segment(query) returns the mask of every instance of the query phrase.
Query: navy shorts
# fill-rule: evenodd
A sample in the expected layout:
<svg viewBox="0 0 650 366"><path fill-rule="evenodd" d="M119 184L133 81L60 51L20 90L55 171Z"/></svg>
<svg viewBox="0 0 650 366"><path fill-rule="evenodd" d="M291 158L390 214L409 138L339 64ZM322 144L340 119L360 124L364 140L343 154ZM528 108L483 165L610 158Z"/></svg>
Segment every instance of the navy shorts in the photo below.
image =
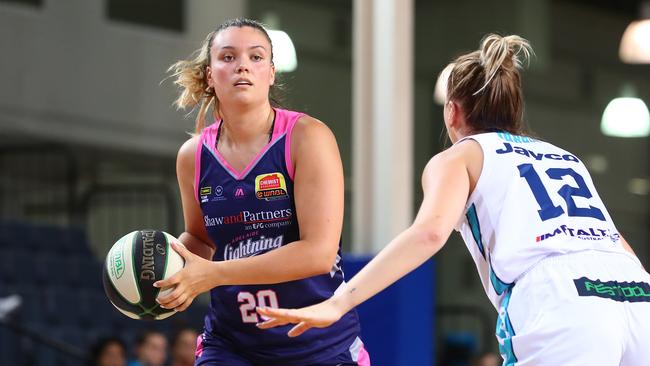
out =
<svg viewBox="0 0 650 366"><path fill-rule="evenodd" d="M197 340L197 345L195 366L264 366L285 365L287 362L279 359L269 360L256 359L246 355L242 350L238 350L237 347L230 342L219 337L209 336L205 337L202 333ZM356 352L356 357L357 361L353 361L353 355L349 352L345 352L337 356L330 360L320 361L316 363L308 363L303 366L370 366L370 361L369 356L362 344L361 344Z"/></svg>

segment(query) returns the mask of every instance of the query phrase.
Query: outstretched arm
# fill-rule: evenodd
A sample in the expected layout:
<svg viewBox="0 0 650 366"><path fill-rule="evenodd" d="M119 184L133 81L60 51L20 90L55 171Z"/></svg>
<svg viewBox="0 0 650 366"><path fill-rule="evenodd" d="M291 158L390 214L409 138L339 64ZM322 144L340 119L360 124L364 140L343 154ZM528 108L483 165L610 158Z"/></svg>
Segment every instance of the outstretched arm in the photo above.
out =
<svg viewBox="0 0 650 366"><path fill-rule="evenodd" d="M470 190L470 181L467 169L462 155L451 149L436 156L427 164L422 177L424 196L420 209L412 225L394 239L339 292L325 302L305 308L294 310L262 308L258 309L259 314L272 318L258 326L264 329L290 323L298 323L289 333L290 336L296 336L313 327L324 327L329 326L354 307L381 291L420 265L437 252L445 243L463 211Z"/></svg>

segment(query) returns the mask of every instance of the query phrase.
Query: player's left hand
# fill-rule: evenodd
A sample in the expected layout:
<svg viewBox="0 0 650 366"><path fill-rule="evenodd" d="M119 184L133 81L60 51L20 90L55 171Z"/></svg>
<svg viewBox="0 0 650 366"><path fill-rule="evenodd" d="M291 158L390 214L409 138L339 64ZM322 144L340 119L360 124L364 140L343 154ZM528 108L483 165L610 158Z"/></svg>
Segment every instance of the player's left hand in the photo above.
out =
<svg viewBox="0 0 650 366"><path fill-rule="evenodd" d="M330 326L341 318L345 313L331 301L327 300L318 304L298 309L289 309L262 307L256 308L257 313L269 319L257 325L261 329L266 329L289 324L297 324L288 333L288 337L295 337L314 327L319 328L324 328Z"/></svg>
<svg viewBox="0 0 650 366"><path fill-rule="evenodd" d="M185 267L167 279L154 282L154 286L162 289L169 288L174 288L171 292L159 296L157 300L161 307L167 309L174 309L177 311L184 311L190 306L196 296L206 291L210 290L213 286L210 279L214 271L213 266L214 262L205 259L192 253L183 245L173 241L170 246L185 259Z"/></svg>

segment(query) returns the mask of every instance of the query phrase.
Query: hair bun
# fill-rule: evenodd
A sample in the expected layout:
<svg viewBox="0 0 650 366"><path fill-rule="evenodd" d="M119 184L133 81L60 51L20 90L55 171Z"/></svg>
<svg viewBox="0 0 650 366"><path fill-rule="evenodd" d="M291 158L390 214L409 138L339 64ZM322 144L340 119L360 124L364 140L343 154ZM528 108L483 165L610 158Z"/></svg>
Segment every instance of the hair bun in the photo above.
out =
<svg viewBox="0 0 650 366"><path fill-rule="evenodd" d="M479 51L479 62L485 71L485 80L483 86L473 94L475 95L481 92L490 82L501 68L522 68L524 60L527 66L533 51L529 42L525 39L517 35L501 36L497 34L490 34L483 38Z"/></svg>

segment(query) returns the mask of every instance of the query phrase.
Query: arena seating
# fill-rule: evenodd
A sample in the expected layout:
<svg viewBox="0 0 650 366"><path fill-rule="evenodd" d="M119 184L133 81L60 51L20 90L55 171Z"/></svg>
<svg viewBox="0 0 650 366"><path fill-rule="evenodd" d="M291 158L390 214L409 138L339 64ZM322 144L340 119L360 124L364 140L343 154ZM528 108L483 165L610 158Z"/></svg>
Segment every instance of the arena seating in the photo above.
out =
<svg viewBox="0 0 650 366"><path fill-rule="evenodd" d="M146 329L155 329L171 335L176 327L189 326L201 329L203 315L207 310L207 306L197 302L187 311L162 321L150 322L132 320L119 313L109 302L103 291L101 269L103 258L98 258L92 253L83 228L30 224L14 221L0 221L0 297L18 293L22 298L22 305L11 318L23 327L86 352L94 341L103 336L120 336L128 345L132 345L137 334ZM86 364L28 337L20 335L6 327L0 326L0 365L79 366Z"/></svg>

